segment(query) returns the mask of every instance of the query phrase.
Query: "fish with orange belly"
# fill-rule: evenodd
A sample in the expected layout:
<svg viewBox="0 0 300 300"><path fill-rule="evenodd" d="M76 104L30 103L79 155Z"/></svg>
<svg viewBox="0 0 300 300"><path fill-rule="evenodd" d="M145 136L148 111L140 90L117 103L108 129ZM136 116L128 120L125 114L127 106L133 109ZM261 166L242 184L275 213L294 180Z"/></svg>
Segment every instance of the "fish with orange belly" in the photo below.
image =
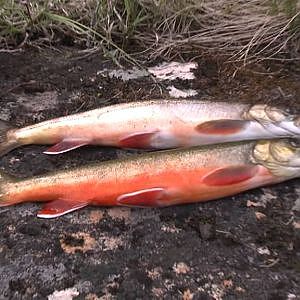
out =
<svg viewBox="0 0 300 300"><path fill-rule="evenodd" d="M89 205L106 206L159 207L211 200L231 195L260 186L276 183L300 176L300 147L288 139L253 142L245 142L199 147L187 149L168 150L160 152L148 153L120 160L110 161L68 170L60 171L29 179L17 180L1 175L0 186L0 206L7 206L19 203L34 201L46 202L42 210L38 213L38 217L45 218L57 217Z"/></svg>
<svg viewBox="0 0 300 300"><path fill-rule="evenodd" d="M23 145L34 144L45 144L54 145L44 152L50 154L59 154L86 145L105 145L126 148L155 149L166 149L247 140L266 139L288 137L300 137L300 124L299 117L278 108L260 104L252 106L244 104L190 100L157 100L144 102L136 102L114 105L46 121L19 129L8 129L4 124L0 125L0 157L13 149Z"/></svg>

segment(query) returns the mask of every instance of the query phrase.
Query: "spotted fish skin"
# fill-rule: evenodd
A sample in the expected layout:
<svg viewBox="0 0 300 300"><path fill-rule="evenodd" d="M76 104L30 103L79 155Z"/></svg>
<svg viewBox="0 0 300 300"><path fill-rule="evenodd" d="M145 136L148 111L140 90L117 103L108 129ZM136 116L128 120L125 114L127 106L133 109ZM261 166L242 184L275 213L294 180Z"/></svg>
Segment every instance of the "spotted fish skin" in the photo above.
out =
<svg viewBox="0 0 300 300"><path fill-rule="evenodd" d="M44 208L38 213L38 217L47 218L56 217L88 205L115 206L157 207L211 200L231 195L263 185L279 182L300 175L299 167L292 166L294 162L298 164L300 153L290 149L286 150L287 146L281 142L274 141L269 144L263 144L252 142L233 143L213 146L206 146L187 149L170 150L145 154L120 160L109 161L68 170L64 170L29 179L16 181L9 179L0 180L0 205L5 206L23 202L36 201L47 202ZM281 171L280 173L276 172L276 164ZM281 165L282 160L284 155L285 165Z"/></svg>
<svg viewBox="0 0 300 300"><path fill-rule="evenodd" d="M54 119L18 129L10 129L0 123L0 157L13 149L23 145L34 144L41 144L54 145L44 152L50 154L59 154L87 145L104 145L128 148L153 149L166 149L247 140L264 139L280 137L300 137L300 128L291 116L278 109L267 106L259 105L252 106L245 104L239 104L193 100L156 100L154 101L136 102L114 105L64 117Z"/></svg>

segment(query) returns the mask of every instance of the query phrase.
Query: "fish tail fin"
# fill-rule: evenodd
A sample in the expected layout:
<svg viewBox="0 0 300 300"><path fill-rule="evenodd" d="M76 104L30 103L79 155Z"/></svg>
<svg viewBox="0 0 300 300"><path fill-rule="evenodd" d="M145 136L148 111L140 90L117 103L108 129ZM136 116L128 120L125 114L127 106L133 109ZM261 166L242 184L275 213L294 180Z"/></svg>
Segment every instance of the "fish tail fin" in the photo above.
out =
<svg viewBox="0 0 300 300"><path fill-rule="evenodd" d="M6 122L2 120L0 120L0 157L3 156L12 150L20 146L20 143L15 139L14 134L15 129L14 129Z"/></svg>
<svg viewBox="0 0 300 300"><path fill-rule="evenodd" d="M7 192L6 186L9 184L14 182L15 180L11 177L10 176L5 174L1 171L0 172L0 207L8 206L11 205L16 204L7 199L6 190Z"/></svg>

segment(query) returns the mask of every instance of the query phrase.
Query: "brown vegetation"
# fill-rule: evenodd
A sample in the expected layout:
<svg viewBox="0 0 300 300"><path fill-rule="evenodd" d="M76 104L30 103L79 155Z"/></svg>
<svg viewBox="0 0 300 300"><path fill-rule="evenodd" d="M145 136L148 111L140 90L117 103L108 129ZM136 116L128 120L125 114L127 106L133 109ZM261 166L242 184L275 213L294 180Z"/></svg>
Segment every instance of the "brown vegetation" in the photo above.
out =
<svg viewBox="0 0 300 300"><path fill-rule="evenodd" d="M132 53L146 51L151 58L189 55L196 56L206 54L216 54L237 61L250 62L264 59L283 58L294 58L299 57L300 42L300 0L294 0L255 0L251 1L243 0L183 0L88 0L82 1L68 0L29 1L0 0L0 44L2 51L15 50L29 44L37 46L62 44L77 45L91 51L100 49L117 61L121 56L134 63Z"/></svg>

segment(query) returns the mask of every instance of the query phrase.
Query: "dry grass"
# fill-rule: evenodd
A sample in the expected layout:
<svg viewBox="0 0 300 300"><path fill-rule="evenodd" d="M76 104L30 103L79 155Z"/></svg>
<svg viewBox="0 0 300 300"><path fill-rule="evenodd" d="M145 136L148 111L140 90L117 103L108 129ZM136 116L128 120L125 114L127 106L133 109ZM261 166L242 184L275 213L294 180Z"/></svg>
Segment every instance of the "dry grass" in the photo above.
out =
<svg viewBox="0 0 300 300"><path fill-rule="evenodd" d="M181 53L213 52L228 55L231 59L246 61L274 57L278 54L287 51L292 42L299 40L299 23L296 26L296 20L299 22L299 12L296 7L288 14L282 7L276 7L276 12L275 14L274 7L270 6L270 1L253 0L251 1L222 1L224 0L208 1L191 1L191 5L182 7L173 5L174 7L166 6L164 10L165 19L158 23L156 27L158 30L149 35L149 33L139 35L138 39L143 40L145 44L153 48L153 55L165 55L169 56L176 52ZM143 2L149 3L154 1L147 0Z"/></svg>
<svg viewBox="0 0 300 300"><path fill-rule="evenodd" d="M121 56L133 63L137 63L126 51L133 52L133 48L142 51L146 51L151 58L181 56L187 54L195 56L207 54L217 54L236 61L251 62L263 59L271 59L280 57L288 53L290 58L299 56L300 44L300 0L201 0L87 0L83 1L69 0L26 1L0 0L0 45L3 50L14 50L30 43L37 46L54 44L68 41L92 51L99 48L117 62Z"/></svg>

